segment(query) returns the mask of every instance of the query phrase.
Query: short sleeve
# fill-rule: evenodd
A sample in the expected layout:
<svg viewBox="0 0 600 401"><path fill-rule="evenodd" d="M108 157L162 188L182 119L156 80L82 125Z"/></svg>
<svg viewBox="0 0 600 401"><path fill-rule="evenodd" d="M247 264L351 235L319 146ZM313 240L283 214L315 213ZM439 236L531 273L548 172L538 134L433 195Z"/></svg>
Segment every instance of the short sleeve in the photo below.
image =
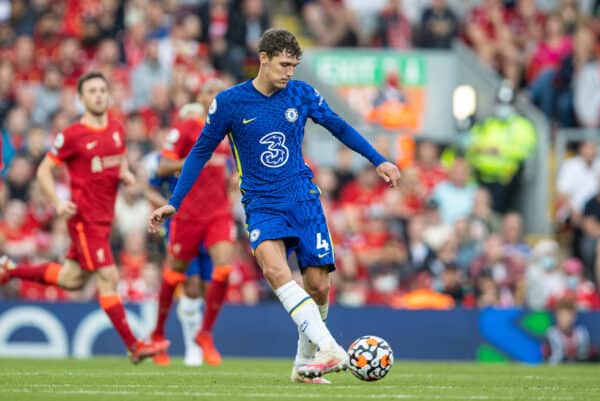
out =
<svg viewBox="0 0 600 401"><path fill-rule="evenodd" d="M176 126L171 129L168 134L165 143L161 152L161 156L171 160L179 160L185 157L190 148L190 145L180 127Z"/></svg>
<svg viewBox="0 0 600 401"><path fill-rule="evenodd" d="M208 114L204 128L203 128L201 136L206 136L213 140L217 140L220 142L225 136L225 135L231 131L232 124L230 116L230 113L232 106L224 92L220 92L213 100L209 107Z"/></svg>
<svg viewBox="0 0 600 401"><path fill-rule="evenodd" d="M72 135L68 132L58 133L55 138L51 149L48 153L48 157L53 160L56 164L60 164L68 161L73 158L77 151L76 147L76 143Z"/></svg>

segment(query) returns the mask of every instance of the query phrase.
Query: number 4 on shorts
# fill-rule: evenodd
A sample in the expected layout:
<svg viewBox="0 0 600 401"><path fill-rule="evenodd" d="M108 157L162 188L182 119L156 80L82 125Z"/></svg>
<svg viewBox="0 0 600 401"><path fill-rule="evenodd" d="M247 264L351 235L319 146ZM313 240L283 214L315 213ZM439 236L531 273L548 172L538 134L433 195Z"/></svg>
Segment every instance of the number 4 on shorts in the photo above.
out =
<svg viewBox="0 0 600 401"><path fill-rule="evenodd" d="M323 239L322 232L321 234L320 232L316 234L316 239L317 243L316 248L318 250L323 250L327 252L329 252L329 244L327 240L325 239Z"/></svg>

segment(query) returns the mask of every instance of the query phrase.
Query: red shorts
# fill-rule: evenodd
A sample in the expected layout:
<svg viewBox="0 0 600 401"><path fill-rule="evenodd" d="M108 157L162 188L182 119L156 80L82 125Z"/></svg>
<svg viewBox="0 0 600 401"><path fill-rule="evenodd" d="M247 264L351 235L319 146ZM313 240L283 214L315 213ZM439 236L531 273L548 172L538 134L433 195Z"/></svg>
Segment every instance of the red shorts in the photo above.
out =
<svg viewBox="0 0 600 401"><path fill-rule="evenodd" d="M201 243L207 249L219 242L233 242L235 239L234 222L232 214L230 212L215 214L206 218L192 220L177 213L170 223L169 236L169 254L179 260L190 261L198 255Z"/></svg>
<svg viewBox="0 0 600 401"><path fill-rule="evenodd" d="M76 261L84 270L93 271L97 269L114 265L114 261L109 241L110 232L103 228L98 229L97 227L87 225L80 221L68 223L68 229L71 240L71 244L65 258Z"/></svg>

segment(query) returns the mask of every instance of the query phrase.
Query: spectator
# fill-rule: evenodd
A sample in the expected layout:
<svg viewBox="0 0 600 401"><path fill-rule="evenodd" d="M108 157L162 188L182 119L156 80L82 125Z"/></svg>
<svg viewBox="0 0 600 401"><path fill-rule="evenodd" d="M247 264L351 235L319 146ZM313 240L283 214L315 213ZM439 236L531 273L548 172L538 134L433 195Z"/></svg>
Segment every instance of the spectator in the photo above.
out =
<svg viewBox="0 0 600 401"><path fill-rule="evenodd" d="M585 65L575 79L575 111L581 125L587 128L596 128L600 127L600 61L593 61Z"/></svg>
<svg viewBox="0 0 600 401"><path fill-rule="evenodd" d="M131 232L145 232L146 228L146 221L151 211L147 202L142 195L142 188L138 185L134 185L123 188L119 193L116 200L115 209L115 213L116 227L121 237L126 238Z"/></svg>
<svg viewBox="0 0 600 401"><path fill-rule="evenodd" d="M520 261L505 254L502 239L498 234L492 234L486 241L484 246L483 253L479 257L475 259L470 268L470 275L474 285L479 286L480 295L487 299L483 303L488 304L494 294L499 306L507 307L522 304L525 265ZM496 291L491 291L487 279L491 279L494 285L497 287Z"/></svg>
<svg viewBox="0 0 600 401"><path fill-rule="evenodd" d="M418 173L419 179L424 187L426 192L426 196L430 196L436 185L447 179L448 175L441 165L439 157L439 150L437 144L429 140L424 140L417 144L416 160L415 167Z"/></svg>
<svg viewBox="0 0 600 401"><path fill-rule="evenodd" d="M560 65L555 69L549 69L540 73L529 87L533 102L545 113L547 118L557 121L561 127L570 127L575 126L574 101L574 78L579 74L583 67L595 57L595 39L593 31L589 28L584 26L579 28L576 32L573 39L573 51L561 61Z"/></svg>
<svg viewBox="0 0 600 401"><path fill-rule="evenodd" d="M523 240L523 224L521 215L516 212L509 212L503 216L501 234L504 245L504 251L506 255L519 259L524 262L530 257L530 248Z"/></svg>
<svg viewBox="0 0 600 401"><path fill-rule="evenodd" d="M406 280L411 279L414 274L427 271L429 266L435 258L435 254L434 252L425 241L424 233L425 229L425 220L423 216L417 215L408 220L407 237L406 241L407 245L408 259L408 263L407 268L403 270L402 280Z"/></svg>
<svg viewBox="0 0 600 401"><path fill-rule="evenodd" d="M41 81L42 77L42 72L38 65L40 59L36 60L36 47L32 38L28 36L19 36L16 40L13 47L13 63L15 71L15 77L18 82L25 83L37 83Z"/></svg>
<svg viewBox="0 0 600 401"><path fill-rule="evenodd" d="M554 309L556 303L564 299L573 300L576 304L578 310L596 310L600 309L600 295L592 282L584 277L583 265L579 259L575 258L569 258L563 262L563 270L565 277L565 287L564 292L551 298L547 306Z"/></svg>
<svg viewBox="0 0 600 401"><path fill-rule="evenodd" d="M25 261L34 256L37 250L36 236L36 232L32 227L27 225L27 205L21 200L14 199L8 202L4 211L3 219L0 223L0 243L2 246L3 252L13 260L18 261Z"/></svg>
<svg viewBox="0 0 600 401"><path fill-rule="evenodd" d="M338 148L335 159L335 163L334 172L336 176L338 186L337 187L334 193L334 197L337 201L340 196L342 191L348 183L354 181L355 175L352 164L353 160L353 153L348 147L343 146Z"/></svg>
<svg viewBox="0 0 600 401"><path fill-rule="evenodd" d="M600 284L600 269L598 266L598 256L600 249L600 190L595 195L586 202L583 211L583 215L581 223L581 227L583 235L580 252L585 268L585 276L594 281L596 285ZM598 182L600 176L596 176Z"/></svg>
<svg viewBox="0 0 600 401"><path fill-rule="evenodd" d="M411 25L403 12L401 0L389 0L388 6L378 15L376 26L377 28L374 35L373 42L378 46L402 50L410 48L412 38Z"/></svg>
<svg viewBox="0 0 600 401"><path fill-rule="evenodd" d="M540 74L547 70L557 68L562 59L572 52L572 42L571 37L566 34L561 17L557 14L553 14L546 18L544 40L539 43L528 66L527 77L528 82L535 80Z"/></svg>
<svg viewBox="0 0 600 401"><path fill-rule="evenodd" d="M45 156L49 148L48 143L48 135L46 130L40 127L32 127L27 138L26 149L26 155L28 159L32 162L35 170L39 164Z"/></svg>
<svg viewBox="0 0 600 401"><path fill-rule="evenodd" d="M422 13L419 32L419 45L426 48L450 49L453 40L457 37L458 32L458 27L459 23L457 18L451 8L447 5L445 0L432 0L431 5L425 9Z"/></svg>
<svg viewBox="0 0 600 401"><path fill-rule="evenodd" d="M7 135L10 139L11 145L18 151L24 150L25 146L29 122L29 118L25 109L21 107L16 107L11 109L6 119L4 129Z"/></svg>
<svg viewBox="0 0 600 401"><path fill-rule="evenodd" d="M547 331L543 350L547 362L551 364L556 364L564 362L576 362L587 361L590 359L592 352L588 330L583 326L575 324L577 314L575 304L571 301L566 300L558 303L556 307L555 318L555 325L550 327Z"/></svg>
<svg viewBox="0 0 600 401"><path fill-rule="evenodd" d="M169 86L163 83L160 83L153 86L150 91L151 95L150 104L146 107L139 108L139 113L143 121L146 134L150 138L155 136L157 130L169 127L174 120L175 112L172 107L169 90Z"/></svg>
<svg viewBox="0 0 600 401"><path fill-rule="evenodd" d="M505 22L506 11L501 0L483 0L480 5L471 9L466 20L465 36L468 41L474 48L482 62L496 68L514 85L518 85L521 77L522 65L520 58L520 51L513 39L513 35Z"/></svg>
<svg viewBox="0 0 600 401"><path fill-rule="evenodd" d="M13 106L14 101L13 96L14 95L13 90L15 78L14 74L14 70L11 63L7 60L2 60L0 63L0 121L4 121L8 112Z"/></svg>
<svg viewBox="0 0 600 401"><path fill-rule="evenodd" d="M234 12L229 15L229 19L227 35L228 45L232 65L224 69L233 74L238 80L242 80L244 76L242 67L246 58L251 57L256 58L258 42L262 34L271 24L270 18L262 0L241 0L240 12Z"/></svg>
<svg viewBox="0 0 600 401"><path fill-rule="evenodd" d="M503 213L509 209L515 201L513 196L520 188L520 172L524 163L535 151L537 139L535 127L526 117L519 115L514 106L515 96L515 88L507 81L503 81L499 88L497 94L494 114L486 117L472 128L470 141L467 146L467 157L473 169L478 182L488 190L492 198L493 209L498 212Z"/></svg>
<svg viewBox="0 0 600 401"><path fill-rule="evenodd" d="M170 82L171 76L168 68L159 62L158 41L153 38L147 42L145 49L145 53L143 61L133 69L131 79L132 85L133 107L137 109L150 104L152 99L151 89L158 85L166 85Z"/></svg>
<svg viewBox="0 0 600 401"><path fill-rule="evenodd" d="M526 305L533 310L540 310L546 308L549 304L552 298L560 295L566 290L566 280L563 274L560 270L559 252L560 252L558 244L552 240L542 240L534 247L531 261L527 268L526 275L527 286Z"/></svg>
<svg viewBox="0 0 600 401"><path fill-rule="evenodd" d="M63 39L58 47L55 58L53 61L60 71L63 77L64 85L75 88L79 77L84 73L84 66L81 60L86 58L82 51L79 41L74 37L69 37L64 39Z"/></svg>
<svg viewBox="0 0 600 401"><path fill-rule="evenodd" d="M501 219L499 214L492 209L492 203L490 195L488 191L480 187L475 194L472 212L468 217L468 228L471 236L478 241L483 239L492 233L495 233L499 232L501 225Z"/></svg>
<svg viewBox="0 0 600 401"><path fill-rule="evenodd" d="M61 91L63 87L63 77L61 71L55 66L48 66L45 70L41 87L37 90L36 101L32 116L33 123L37 124L43 127L49 126L50 118L58 109L60 105L60 101Z"/></svg>
<svg viewBox="0 0 600 401"><path fill-rule="evenodd" d="M361 40L362 33L358 22L353 12L345 6L343 2L332 0L308 0L304 6L302 12L303 17L309 32L320 46L331 47L342 47L357 46Z"/></svg>
<svg viewBox="0 0 600 401"><path fill-rule="evenodd" d="M586 202L598 192L598 177L600 177L600 160L597 159L597 146L594 140L586 139L578 144L577 156L565 160L559 168L556 186L557 192L556 211L556 218L558 222L562 223L571 222L576 228L580 223L582 214Z"/></svg>
<svg viewBox="0 0 600 401"><path fill-rule="evenodd" d="M32 163L26 158L19 155L13 159L8 169L6 180L6 184L9 190L11 200L12 199L17 199L26 202L30 186L34 175L34 171Z"/></svg>
<svg viewBox="0 0 600 401"><path fill-rule="evenodd" d="M468 165L465 159L459 158L455 161L450 171L448 180L440 182L433 190L432 197L437 203L440 209L441 219L444 224L451 225L458 219L468 216L471 213L477 186L469 182L470 170Z"/></svg>

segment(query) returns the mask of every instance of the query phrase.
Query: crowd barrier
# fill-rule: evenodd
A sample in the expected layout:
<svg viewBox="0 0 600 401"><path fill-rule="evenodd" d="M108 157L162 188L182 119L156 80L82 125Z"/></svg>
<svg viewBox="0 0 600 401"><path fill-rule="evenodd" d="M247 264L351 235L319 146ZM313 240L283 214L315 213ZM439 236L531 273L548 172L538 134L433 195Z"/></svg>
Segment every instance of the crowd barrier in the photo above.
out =
<svg viewBox="0 0 600 401"><path fill-rule="evenodd" d="M546 312L532 312L520 309L457 309L446 311L423 310L419 311L397 310L381 307L349 308L334 306L330 308L328 325L336 338L345 346L361 335L371 334L385 338L392 346L397 359L464 360L497 361L517 361L534 364L542 362L541 345L544 333L552 322L552 315ZM104 313L95 302L85 303L36 303L2 302L0 306L0 357L86 358L98 355L124 354L125 350ZM295 326L278 303L266 303L256 306L226 306L215 327L215 342L225 356L252 357L292 357L295 352L297 333ZM153 326L156 308L154 303L126 304L129 324L137 335L146 335ZM180 355L184 352L180 329L174 307L167 326L167 336L172 342L171 355ZM579 314L578 321L589 329L593 345L600 346L600 312L588 312Z"/></svg>

